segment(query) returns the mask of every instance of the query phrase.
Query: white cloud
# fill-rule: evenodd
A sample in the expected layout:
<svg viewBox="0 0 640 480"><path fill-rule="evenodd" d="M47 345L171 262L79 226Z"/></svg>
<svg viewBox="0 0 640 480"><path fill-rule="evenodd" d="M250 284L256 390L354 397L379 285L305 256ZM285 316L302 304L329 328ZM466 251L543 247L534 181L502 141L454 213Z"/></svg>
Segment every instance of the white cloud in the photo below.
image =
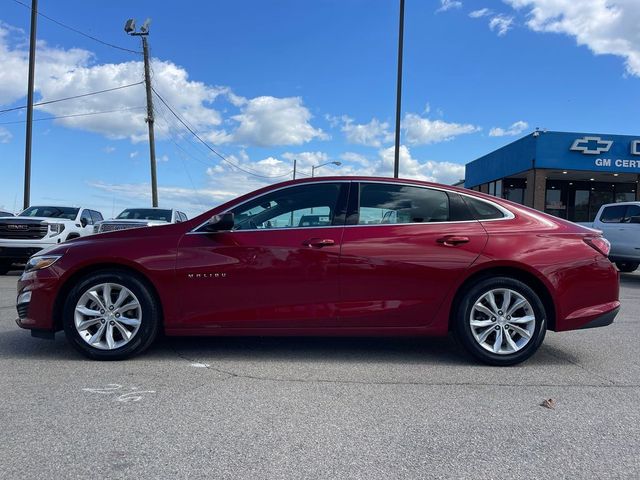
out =
<svg viewBox="0 0 640 480"><path fill-rule="evenodd" d="M516 9L527 9L528 20L525 24L531 29L538 32L562 33L575 38L578 45L586 45L595 55L610 54L624 58L627 73L640 77L640 36L637 29L640 24L640 2L633 0L504 0Z"/></svg>
<svg viewBox="0 0 640 480"><path fill-rule="evenodd" d="M341 117L343 123L341 129L345 134L346 139L351 143L368 146L379 147L384 143L393 141L394 137L393 133L389 129L389 122L381 122L374 117L369 123L363 124L355 124L353 119L345 115Z"/></svg>
<svg viewBox="0 0 640 480"><path fill-rule="evenodd" d="M469 13L469 17L474 18L479 18L491 15L492 14L492 10L488 8L481 8L483 9L475 10Z"/></svg>
<svg viewBox="0 0 640 480"><path fill-rule="evenodd" d="M492 31L496 31L499 36L504 36L512 27L514 19L512 16L508 16L500 14L495 16L490 19L489 23L489 27Z"/></svg>
<svg viewBox="0 0 640 480"><path fill-rule="evenodd" d="M191 80L185 69L171 62L152 59L154 87L190 126L212 142L260 146L299 145L315 139L326 139L326 134L310 124L311 114L300 97L279 98L266 96L247 99L233 93L229 87L208 85L202 82ZM37 101L46 101L136 83L142 79L143 65L141 61L95 64L94 54L86 50L51 47L44 41L38 42L35 90ZM147 140L146 108L144 85L135 86L97 95L36 107L41 111L57 116L127 109L119 112L55 120L56 124L97 133L116 139L128 138L135 142ZM24 33L0 23L0 105L15 102L25 96L28 55ZM156 138L161 139L168 138L170 128L182 128L157 98L153 98L156 109ZM219 98L227 101L231 108L240 112L229 119L232 129L230 133L221 128L223 121L222 114L211 104Z"/></svg>
<svg viewBox="0 0 640 480"><path fill-rule="evenodd" d="M370 164L370 160L365 156L361 154L353 152L346 152L342 154L341 153L340 158L346 162L348 162L364 167L368 167Z"/></svg>
<svg viewBox="0 0 640 480"><path fill-rule="evenodd" d="M513 123L512 125L505 129L500 127L492 127L488 135L494 137L511 136L515 136L520 134L524 132L528 127L528 123L524 121L520 120Z"/></svg>
<svg viewBox="0 0 640 480"><path fill-rule="evenodd" d="M440 0L441 7L436 10L436 13L443 12L447 11L451 9L458 9L462 7L462 1L456 0Z"/></svg>
<svg viewBox="0 0 640 480"><path fill-rule="evenodd" d="M464 165L449 162L425 161L421 162L412 157L408 147L401 145L399 151L400 173L400 178L408 178L447 184L451 184L456 182L463 178L465 169ZM381 162L376 169L376 174L388 176L392 174L395 154L395 148L393 146L379 151Z"/></svg>
<svg viewBox="0 0 640 480"><path fill-rule="evenodd" d="M13 136L8 130L2 127L0 127L0 143L8 143L12 140Z"/></svg>
<svg viewBox="0 0 640 480"><path fill-rule="evenodd" d="M111 146L107 146L103 148L103 152L107 153L108 154L113 153L116 149L115 147Z"/></svg>
<svg viewBox="0 0 640 480"><path fill-rule="evenodd" d="M246 101L241 108L241 113L231 118L240 124L231 134L225 134L217 138L219 143L236 143L244 145L268 146L287 145L300 145L315 139L327 139L327 135L320 129L314 128L309 122L312 116L308 109L304 106L301 97L278 98L270 96L261 96Z"/></svg>
<svg viewBox="0 0 640 480"><path fill-rule="evenodd" d="M434 120L411 113L407 113L404 118L402 123L402 127L405 133L406 142L412 145L429 144L448 141L459 135L474 133L482 129L471 124L448 123L442 120Z"/></svg>
<svg viewBox="0 0 640 480"><path fill-rule="evenodd" d="M159 162L165 163L169 161L169 157L165 154L164 154L157 158L158 163Z"/></svg>
<svg viewBox="0 0 640 480"><path fill-rule="evenodd" d="M130 153L129 156L132 159L138 156L139 155L139 151L134 151Z"/></svg>

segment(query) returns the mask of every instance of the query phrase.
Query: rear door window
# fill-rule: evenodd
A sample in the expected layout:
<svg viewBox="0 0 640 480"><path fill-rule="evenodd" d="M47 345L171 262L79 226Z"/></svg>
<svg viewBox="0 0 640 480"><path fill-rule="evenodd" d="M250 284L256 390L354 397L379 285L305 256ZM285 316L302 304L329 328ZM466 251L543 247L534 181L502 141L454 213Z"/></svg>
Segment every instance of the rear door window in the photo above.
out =
<svg viewBox="0 0 640 480"><path fill-rule="evenodd" d="M423 187L394 184L372 183L360 183L360 203L358 225L392 224L425 223L449 221L449 198L445 192Z"/></svg>

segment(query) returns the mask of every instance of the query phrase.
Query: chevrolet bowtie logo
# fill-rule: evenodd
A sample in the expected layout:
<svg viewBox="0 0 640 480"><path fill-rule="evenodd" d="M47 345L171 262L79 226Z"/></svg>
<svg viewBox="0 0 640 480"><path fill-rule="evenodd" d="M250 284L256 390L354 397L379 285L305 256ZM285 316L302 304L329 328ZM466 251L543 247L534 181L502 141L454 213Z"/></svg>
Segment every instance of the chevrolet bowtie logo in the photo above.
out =
<svg viewBox="0 0 640 480"><path fill-rule="evenodd" d="M612 145L614 141L607 140L603 140L599 137L586 136L575 140L569 150L575 151L579 151L585 154L592 154L596 155L604 152L608 152Z"/></svg>

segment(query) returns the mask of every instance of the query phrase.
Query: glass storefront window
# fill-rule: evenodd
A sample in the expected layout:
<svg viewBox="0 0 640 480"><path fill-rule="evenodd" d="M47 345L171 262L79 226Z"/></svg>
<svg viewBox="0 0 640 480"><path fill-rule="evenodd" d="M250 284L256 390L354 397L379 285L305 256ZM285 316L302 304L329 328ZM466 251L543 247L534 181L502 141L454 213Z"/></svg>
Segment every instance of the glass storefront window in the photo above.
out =
<svg viewBox="0 0 640 480"><path fill-rule="evenodd" d="M521 204L524 204L525 191L526 185L526 181L523 179L509 178L505 178L502 182L501 186L502 192L502 198Z"/></svg>
<svg viewBox="0 0 640 480"><path fill-rule="evenodd" d="M502 198L503 182L502 180L497 180L495 183L495 196L501 198Z"/></svg>
<svg viewBox="0 0 640 480"><path fill-rule="evenodd" d="M575 222L589 222L589 202L590 190L575 190L573 211L569 210L569 219Z"/></svg>
<svg viewBox="0 0 640 480"><path fill-rule="evenodd" d="M567 201L566 203L568 182L560 182L548 181L547 184L545 202L545 212L561 218L567 218Z"/></svg>
<svg viewBox="0 0 640 480"><path fill-rule="evenodd" d="M546 188L545 212L575 222L593 222L600 207L605 204L623 201L635 201L636 183L616 183L552 180L548 180Z"/></svg>

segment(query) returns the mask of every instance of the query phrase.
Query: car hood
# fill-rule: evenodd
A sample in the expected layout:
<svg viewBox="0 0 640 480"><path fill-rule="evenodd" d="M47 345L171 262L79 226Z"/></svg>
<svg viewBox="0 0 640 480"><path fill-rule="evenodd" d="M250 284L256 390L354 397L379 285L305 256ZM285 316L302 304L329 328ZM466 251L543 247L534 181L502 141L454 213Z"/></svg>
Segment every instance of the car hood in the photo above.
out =
<svg viewBox="0 0 640 480"><path fill-rule="evenodd" d="M52 217L42 217L20 216L16 216L12 217L1 217L2 220L6 220L17 221L23 220L32 221L54 223L60 223L65 222L74 223L74 220L64 219Z"/></svg>
<svg viewBox="0 0 640 480"><path fill-rule="evenodd" d="M114 219L112 220L105 220L98 223L103 224L110 224L115 223L120 224L143 225L162 225L170 223L165 221L159 220L154 220L132 219Z"/></svg>

